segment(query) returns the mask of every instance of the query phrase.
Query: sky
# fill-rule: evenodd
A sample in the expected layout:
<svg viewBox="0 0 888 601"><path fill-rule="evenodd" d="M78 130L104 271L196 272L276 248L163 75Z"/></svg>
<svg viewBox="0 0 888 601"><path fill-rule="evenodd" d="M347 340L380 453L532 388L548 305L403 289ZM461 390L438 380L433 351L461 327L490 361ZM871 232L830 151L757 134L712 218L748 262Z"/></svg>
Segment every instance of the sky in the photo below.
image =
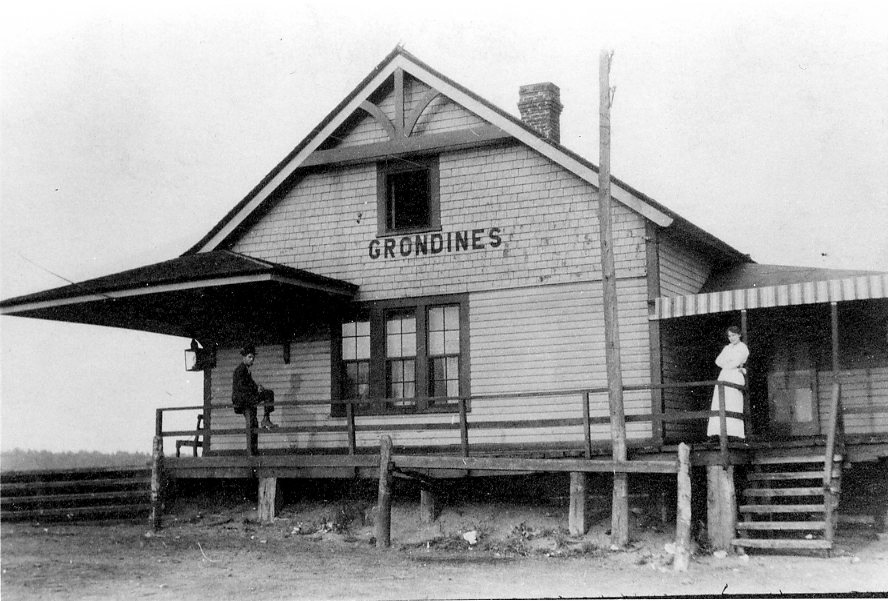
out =
<svg viewBox="0 0 888 601"><path fill-rule="evenodd" d="M174 258L195 244L398 44L439 71L516 116L519 85L551 80L562 89L562 144L598 163L598 61L601 48L614 49L611 173L761 263L888 271L888 10L878 2L491 2L320 2L201 3L175 2L4 3L0 18L0 298L8 298ZM0 320L0 448L150 452L155 407L201 404L202 375L184 372L183 339L138 332L2 316Z"/></svg>

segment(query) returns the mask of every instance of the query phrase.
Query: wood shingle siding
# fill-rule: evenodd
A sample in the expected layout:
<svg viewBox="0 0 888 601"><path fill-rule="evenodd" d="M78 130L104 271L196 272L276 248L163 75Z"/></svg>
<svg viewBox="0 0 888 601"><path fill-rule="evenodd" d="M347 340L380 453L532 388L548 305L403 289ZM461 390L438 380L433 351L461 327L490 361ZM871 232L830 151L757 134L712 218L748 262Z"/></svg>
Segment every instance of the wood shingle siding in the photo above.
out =
<svg viewBox="0 0 888 601"><path fill-rule="evenodd" d="M522 287L594 279L599 271L598 235L594 213L594 191L590 186L524 146L489 148L448 153L439 157L441 226L443 232L470 231L475 228L500 227L503 243L497 248L419 256L369 259L368 243L376 238L376 178L374 165L352 166L306 176L233 247L236 251L360 285L360 300L486 290L508 280L509 286ZM617 274L622 278L643 277L645 267L643 218L618 204L614 212L614 236Z"/></svg>
<svg viewBox="0 0 888 601"><path fill-rule="evenodd" d="M676 296L698 293L709 276L711 269L711 265L704 255L682 243L674 237L663 235L659 241L659 256L661 296Z"/></svg>

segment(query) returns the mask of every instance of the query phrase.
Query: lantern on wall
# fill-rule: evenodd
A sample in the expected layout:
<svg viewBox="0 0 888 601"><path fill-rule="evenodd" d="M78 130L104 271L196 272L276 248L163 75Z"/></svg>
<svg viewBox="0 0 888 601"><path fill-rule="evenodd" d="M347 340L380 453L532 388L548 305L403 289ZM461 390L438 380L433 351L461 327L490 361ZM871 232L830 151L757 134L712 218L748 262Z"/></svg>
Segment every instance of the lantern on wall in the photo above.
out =
<svg viewBox="0 0 888 601"><path fill-rule="evenodd" d="M216 361L215 345L212 344L207 347L202 347L195 339L191 339L190 348L185 349L185 359L186 371L201 371L215 367Z"/></svg>

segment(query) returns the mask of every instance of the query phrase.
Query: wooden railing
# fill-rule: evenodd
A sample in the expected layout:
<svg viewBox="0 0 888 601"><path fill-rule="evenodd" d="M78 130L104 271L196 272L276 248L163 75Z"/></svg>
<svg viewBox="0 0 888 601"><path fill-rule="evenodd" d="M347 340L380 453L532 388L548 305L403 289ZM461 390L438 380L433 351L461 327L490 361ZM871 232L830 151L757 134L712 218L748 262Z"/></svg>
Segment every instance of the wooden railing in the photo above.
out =
<svg viewBox="0 0 888 601"><path fill-rule="evenodd" d="M399 402L422 401L434 409L430 412L412 412L405 410L406 415L433 415L443 413L459 413L459 423L444 423L416 424L417 429L442 429L459 428L461 456L468 457L470 453L469 433L472 428L481 429L499 428L504 429L575 425L584 428L584 453L587 459L592 457L591 425L609 423L610 416L590 417L590 397L594 394L607 394L608 388L597 388L487 395L473 395L469 397L435 397L419 399L398 399ZM582 404L582 417L552 420L545 419L510 421L470 421L468 407L471 402L482 400L536 398L555 396L577 396ZM626 392L653 390L708 388L718 388L719 410L674 411L626 415L627 422L650 421L657 427L663 423L695 422L715 417L719 419L720 454L724 465L728 465L727 418L746 420L744 413L727 411L725 403L725 388L735 388L746 394L746 387L724 381L698 381L624 386ZM232 410L228 403L203 406L169 407L156 409L155 433L157 437L238 435L245 436L245 428L225 429L211 429L213 412ZM344 424L334 423L308 427L281 427L274 430L274 434L292 434L308 431L345 431L349 455L357 455L356 420L364 415L377 417L388 414L370 413L362 414L359 407L392 404L392 399L364 399L276 401L274 407L324 405L340 404L345 406ZM203 430L164 430L164 413L202 411L205 424ZM377 429L381 431L390 430L381 424ZM204 449L211 448L205 437ZM260 436L267 431L256 429Z"/></svg>

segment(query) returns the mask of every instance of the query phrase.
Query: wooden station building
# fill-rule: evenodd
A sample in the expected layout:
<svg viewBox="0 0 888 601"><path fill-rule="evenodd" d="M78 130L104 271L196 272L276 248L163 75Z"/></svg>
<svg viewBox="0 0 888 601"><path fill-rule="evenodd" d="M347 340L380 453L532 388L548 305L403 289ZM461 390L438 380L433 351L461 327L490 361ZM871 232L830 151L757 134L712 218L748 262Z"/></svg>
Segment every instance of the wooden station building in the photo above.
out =
<svg viewBox="0 0 888 601"><path fill-rule="evenodd" d="M508 472L494 458L532 458L541 471L577 471L579 461L609 455L611 443L605 356L596 166L559 144L560 90L550 82L520 87L519 120L397 47L337 107L195 246L177 259L1 302L2 314L123 327L193 338L205 384L204 405L184 410L202 416L200 430L169 430L162 419L183 408L158 409L157 435L171 440L192 437L188 457L166 457L168 477L353 477L377 473L380 435L389 435L401 462L434 478ZM830 546L831 518L843 463L888 458L888 274L761 265L622 181L612 179L613 226L626 432L631 460L649 460L648 471L657 471L657 460L672 459L678 442L693 443L692 462L726 472L745 496L726 523L741 530L736 546L800 546ZM750 351L745 443L704 441L717 356L729 325L742 325ZM278 430L260 432L260 456L245 456L244 420L231 409L231 378L245 340L257 344L254 379L276 392Z"/></svg>

